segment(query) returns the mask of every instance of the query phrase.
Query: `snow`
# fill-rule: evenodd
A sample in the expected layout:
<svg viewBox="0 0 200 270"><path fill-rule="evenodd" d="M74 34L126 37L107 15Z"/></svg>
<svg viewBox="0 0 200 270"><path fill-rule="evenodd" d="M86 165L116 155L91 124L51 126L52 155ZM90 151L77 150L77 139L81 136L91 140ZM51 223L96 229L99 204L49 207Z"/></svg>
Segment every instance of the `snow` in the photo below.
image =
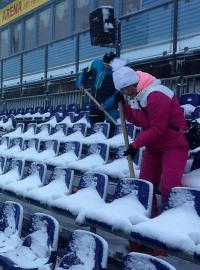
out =
<svg viewBox="0 0 200 270"><path fill-rule="evenodd" d="M77 131L72 133L72 134L66 136L60 139L61 142L65 142L76 141L80 141L80 143L82 139L86 137L82 134L82 132L78 130Z"/></svg>
<svg viewBox="0 0 200 270"><path fill-rule="evenodd" d="M0 188L4 189L8 184L16 182L21 179L21 175L19 175L19 172L18 167L14 167L14 168L8 171L7 173L0 175Z"/></svg>
<svg viewBox="0 0 200 270"><path fill-rule="evenodd" d="M19 128L18 126L15 130L4 135L1 137L6 137L4 136L11 138L9 139L13 138L20 137L22 133L22 129L20 125Z"/></svg>
<svg viewBox="0 0 200 270"><path fill-rule="evenodd" d="M74 152L75 151L69 151L71 152L64 153L58 156L52 158L51 156L51 158L47 158L45 161L45 163L50 165L62 167L68 168L69 165L74 161L75 161L79 159Z"/></svg>
<svg viewBox="0 0 200 270"><path fill-rule="evenodd" d="M71 118L70 116L66 116L61 122L58 123L63 123L67 125L67 126L71 128L72 127L74 123L72 123Z"/></svg>
<svg viewBox="0 0 200 270"><path fill-rule="evenodd" d="M69 168L84 172L93 170L95 168L99 165L104 164L105 162L103 158L98 154L94 153L96 154L91 154L83 159L72 162L68 165Z"/></svg>
<svg viewBox="0 0 200 270"><path fill-rule="evenodd" d="M118 134L116 135L111 138L104 140L103 139L103 143L107 144L108 145L113 148L117 148L121 146L124 146L125 145L124 140L123 134ZM129 136L128 138L129 142L132 140Z"/></svg>
<svg viewBox="0 0 200 270"><path fill-rule="evenodd" d="M24 139L32 139L33 138L35 134L35 130L33 126L32 126L30 127L29 127L27 131L21 134L20 137Z"/></svg>
<svg viewBox="0 0 200 270"><path fill-rule="evenodd" d="M38 153L38 152L35 147L31 147L29 148L28 148L20 152L16 153L15 152L15 157L18 158L26 160L28 160L29 157L32 157L35 161Z"/></svg>
<svg viewBox="0 0 200 270"><path fill-rule="evenodd" d="M182 178L182 182L183 186L185 186L195 188L199 188L200 190L200 169L196 169L198 170L195 170L186 174L184 174Z"/></svg>
<svg viewBox="0 0 200 270"><path fill-rule="evenodd" d="M42 139L46 141L49 140L54 140L52 139L60 141L61 139L61 138L65 137L65 135L63 131L64 130L58 130L58 131L50 135L45 138Z"/></svg>
<svg viewBox="0 0 200 270"><path fill-rule="evenodd" d="M184 109L184 115L187 116L191 116L192 112L194 112L194 111L196 107L190 104L185 104L180 106Z"/></svg>
<svg viewBox="0 0 200 270"><path fill-rule="evenodd" d="M55 127L58 123L56 117L54 116L49 119L51 120L49 120L44 123L38 124L37 126L39 127L45 124L50 124L51 127Z"/></svg>
<svg viewBox="0 0 200 270"><path fill-rule="evenodd" d="M104 142L106 140L106 136L101 132L96 132L96 133L89 135L90 136L80 138L79 141L84 144L90 145L91 144Z"/></svg>
<svg viewBox="0 0 200 270"><path fill-rule="evenodd" d="M56 155L55 151L52 149L47 149L43 151L38 153L35 149L35 154L33 150L34 155L30 156L26 155L26 160L40 162L44 162L45 160L50 158L51 157L55 157Z"/></svg>
<svg viewBox="0 0 200 270"><path fill-rule="evenodd" d="M88 122L85 116L73 123L74 124L72 125L77 124L81 123L86 124L87 128L91 128L91 126L90 122Z"/></svg>

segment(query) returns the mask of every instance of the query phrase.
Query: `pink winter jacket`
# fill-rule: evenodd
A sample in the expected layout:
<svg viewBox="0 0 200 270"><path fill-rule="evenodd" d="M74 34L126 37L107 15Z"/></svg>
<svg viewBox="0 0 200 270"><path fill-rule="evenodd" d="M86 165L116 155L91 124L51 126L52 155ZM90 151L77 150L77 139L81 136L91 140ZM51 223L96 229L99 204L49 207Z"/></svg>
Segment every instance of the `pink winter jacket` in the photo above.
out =
<svg viewBox="0 0 200 270"><path fill-rule="evenodd" d="M137 89L139 94L134 98L134 102L132 106L125 104L124 106L126 119L137 126L142 128L140 132L132 143L133 147L138 148L143 146L147 147L153 151L160 151L169 149L173 148L184 147L188 148L188 144L183 131L186 131L188 127L186 122L184 118L183 112L180 106L177 98L171 90L161 84L160 80L158 80L149 74L141 72L137 72L137 74L140 78ZM168 126L170 124L178 128L182 129L182 132L177 132L179 131L173 129ZM141 106L139 106L137 100L138 100Z"/></svg>

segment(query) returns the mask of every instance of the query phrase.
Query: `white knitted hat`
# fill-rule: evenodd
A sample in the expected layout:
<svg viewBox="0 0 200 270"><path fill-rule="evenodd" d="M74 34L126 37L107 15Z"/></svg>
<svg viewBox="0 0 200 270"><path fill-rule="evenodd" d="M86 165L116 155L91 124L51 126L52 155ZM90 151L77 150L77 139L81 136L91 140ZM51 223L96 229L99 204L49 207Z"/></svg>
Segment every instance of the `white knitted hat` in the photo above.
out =
<svg viewBox="0 0 200 270"><path fill-rule="evenodd" d="M116 89L119 90L123 89L125 87L138 83L139 79L139 77L133 69L129 67L125 66L123 67L122 67L113 72L113 79L115 86Z"/></svg>

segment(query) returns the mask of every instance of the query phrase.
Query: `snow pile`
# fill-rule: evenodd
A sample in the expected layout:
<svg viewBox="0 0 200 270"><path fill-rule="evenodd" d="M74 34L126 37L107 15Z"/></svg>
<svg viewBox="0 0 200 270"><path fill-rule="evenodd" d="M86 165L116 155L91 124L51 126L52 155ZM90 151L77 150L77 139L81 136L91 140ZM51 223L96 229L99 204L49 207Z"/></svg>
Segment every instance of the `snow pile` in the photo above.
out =
<svg viewBox="0 0 200 270"><path fill-rule="evenodd" d="M196 107L190 104L185 104L180 106L184 109L184 114L187 116L191 116L191 115L194 111Z"/></svg>
<svg viewBox="0 0 200 270"><path fill-rule="evenodd" d="M72 162L73 162L79 159L74 152L75 151L69 151L71 152L64 153L58 156L52 158L51 156L51 158L47 158L45 161L45 163L53 166L56 166L68 168Z"/></svg>
<svg viewBox="0 0 200 270"><path fill-rule="evenodd" d="M183 175L182 180L182 185L185 186L195 188L199 188L200 190L200 169L195 169L197 170L194 170L188 173Z"/></svg>

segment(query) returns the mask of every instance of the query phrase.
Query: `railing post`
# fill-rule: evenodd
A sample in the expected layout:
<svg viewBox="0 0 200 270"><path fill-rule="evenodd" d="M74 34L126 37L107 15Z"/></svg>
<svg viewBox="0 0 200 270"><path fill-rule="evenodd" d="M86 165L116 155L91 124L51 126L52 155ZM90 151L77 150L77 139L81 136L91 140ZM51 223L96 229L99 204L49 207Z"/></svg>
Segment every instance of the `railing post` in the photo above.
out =
<svg viewBox="0 0 200 270"><path fill-rule="evenodd" d="M176 64L177 56L176 58L177 48L178 32L178 4L178 0L174 0L174 4L173 21L173 53L172 70L172 74L176 74L177 70L177 62Z"/></svg>

